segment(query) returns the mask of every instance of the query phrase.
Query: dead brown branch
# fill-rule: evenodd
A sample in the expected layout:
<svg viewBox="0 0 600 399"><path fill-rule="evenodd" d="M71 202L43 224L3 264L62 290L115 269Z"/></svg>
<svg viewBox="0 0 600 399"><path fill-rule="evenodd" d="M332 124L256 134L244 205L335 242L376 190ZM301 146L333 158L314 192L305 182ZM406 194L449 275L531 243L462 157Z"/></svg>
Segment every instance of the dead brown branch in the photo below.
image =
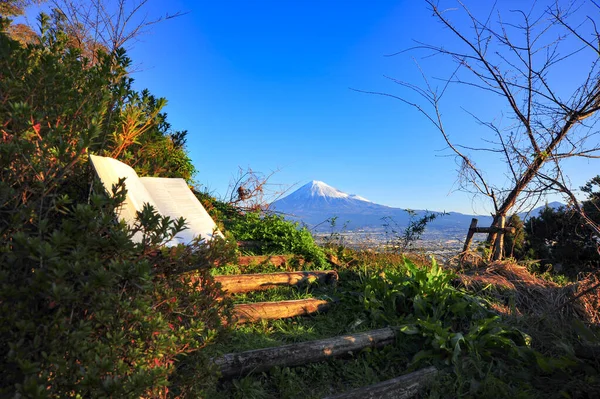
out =
<svg viewBox="0 0 600 399"><path fill-rule="evenodd" d="M268 175L255 171L250 168L247 169L239 168L238 172L230 184L224 200L244 212L261 211L267 211L271 203L285 194L289 189L284 188L283 185L270 183L270 179L280 170L271 171Z"/></svg>

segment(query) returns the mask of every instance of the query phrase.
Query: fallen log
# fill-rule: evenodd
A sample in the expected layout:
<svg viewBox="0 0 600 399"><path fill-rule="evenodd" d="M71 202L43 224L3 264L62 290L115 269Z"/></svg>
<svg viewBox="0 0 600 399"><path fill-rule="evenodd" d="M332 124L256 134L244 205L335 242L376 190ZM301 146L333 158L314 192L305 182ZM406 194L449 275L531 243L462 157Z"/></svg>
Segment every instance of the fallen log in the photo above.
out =
<svg viewBox="0 0 600 399"><path fill-rule="evenodd" d="M215 281L220 283L224 292L231 294L262 290L284 286L290 286L313 282L317 281L326 284L335 284L338 279L337 271L329 270L327 271L310 271L288 272L276 273L254 274L232 275L221 275L213 277Z"/></svg>
<svg viewBox="0 0 600 399"><path fill-rule="evenodd" d="M369 386L352 390L339 394L333 396L329 396L323 399L370 399L406 399L411 398L418 394L423 387L436 376L438 371L435 367L431 366L399 377Z"/></svg>
<svg viewBox="0 0 600 399"><path fill-rule="evenodd" d="M288 367L302 365L308 363L322 361L337 356L344 355L361 350L367 347L380 347L395 342L395 331L389 327L362 333L313 341L303 342L271 348L252 350L239 353L229 353L212 361L219 366L222 376L227 377L241 375L251 372L262 372L276 366Z"/></svg>
<svg viewBox="0 0 600 399"><path fill-rule="evenodd" d="M311 299L292 300L273 302L263 302L244 304L240 304L234 305L233 314L233 321L239 324L264 320L279 319L312 314L317 312L326 311L332 302L325 300L309 298Z"/></svg>
<svg viewBox="0 0 600 399"><path fill-rule="evenodd" d="M284 265L291 261L291 260L296 259L300 266L305 263L303 258L299 257L295 255L273 255L269 256L265 255L266 256L240 256L237 263L241 266L248 266L252 264L264 264L269 263L277 267Z"/></svg>

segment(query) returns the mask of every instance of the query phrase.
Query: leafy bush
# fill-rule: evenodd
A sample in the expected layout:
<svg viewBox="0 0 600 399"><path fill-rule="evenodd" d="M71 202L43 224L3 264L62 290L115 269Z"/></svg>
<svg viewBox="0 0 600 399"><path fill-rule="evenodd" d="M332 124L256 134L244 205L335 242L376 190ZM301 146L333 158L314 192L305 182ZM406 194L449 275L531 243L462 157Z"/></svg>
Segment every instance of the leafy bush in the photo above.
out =
<svg viewBox="0 0 600 399"><path fill-rule="evenodd" d="M578 214L567 208L561 207L557 209L545 208L538 217L534 217L528 220L525 227L527 242L527 258L540 261L542 271L552 268L556 271L561 269L565 273L573 275L585 270L596 269L600 266L600 257L597 250L597 245L592 232Z"/></svg>
<svg viewBox="0 0 600 399"><path fill-rule="evenodd" d="M138 222L134 229L116 221L115 211L126 197L122 181L108 198L100 185L93 186L87 155L90 151L107 154L118 153L150 174L175 174L186 179L192 170L186 157L177 158L181 168L163 172L162 158L146 148L158 148L170 139L174 147L165 147L165 151L183 151L182 135L178 146L160 125L160 104L143 93L136 102L126 70L129 61L122 50L110 55L100 53L93 65L77 50L68 47L68 38L59 15L40 17L41 33L36 42L25 47L5 35L8 21L0 17L0 162L0 343L1 361L0 396L57 397L132 397L165 395L176 357L196 350L209 343L221 327L221 318L227 316L227 303L217 301L218 291L209 275L211 260L228 254L223 242L217 241L208 248L197 245L163 248L159 245L184 227L182 221L163 218L147 206L138 216ZM133 243L130 238L138 231L145 233L142 243ZM181 273L197 268L194 278ZM139 136L140 126L147 126Z"/></svg>
<svg viewBox="0 0 600 399"><path fill-rule="evenodd" d="M524 224L519 215L515 214L509 217L507 225L515 228L515 233L506 233L505 238L504 247L506 256L511 257L517 259L521 259L524 257L526 248L526 237L525 228Z"/></svg>
<svg viewBox="0 0 600 399"><path fill-rule="evenodd" d="M572 276L583 271L597 270L600 265L600 239L580 214L571 208L562 206L556 209L546 207L538 216L530 218L525 224L526 241L525 250L525 258L533 260L540 260L539 271L559 271ZM600 224L600 176L596 176L581 187L581 191L587 194L587 198L580 204L592 223Z"/></svg>
<svg viewBox="0 0 600 399"><path fill-rule="evenodd" d="M323 250L317 245L309 231L305 228L299 228L298 224L287 221L282 217L278 215L266 215L261 217L259 213L253 212L241 215L229 220L225 227L235 236L237 240L252 241L258 242L259 246L259 253L266 254L271 254L275 253L284 254L295 254L303 256L308 261L314 262L317 265L326 265L326 260Z"/></svg>
<svg viewBox="0 0 600 399"><path fill-rule="evenodd" d="M142 176L179 177L191 182L192 177L196 171L185 149L187 131L172 131L170 123L166 119L166 114L161 111L167 102L165 98L157 98L145 90L139 93L132 90L131 85L134 80L127 78L122 81L120 89L125 91L126 95L116 99L116 112L111 123L114 133L104 138L106 142L103 147L91 147L102 155L118 159L130 165Z"/></svg>
<svg viewBox="0 0 600 399"><path fill-rule="evenodd" d="M92 196L89 204L59 205L64 215L58 223L46 229L42 234L19 231L12 234L3 242L0 255L0 349L6 355L0 365L4 371L0 391L5 395L11 392L34 397L63 397L77 395L82 397L155 395L164 391L178 355L196 350L211 341L220 328L224 305L215 300L219 293L209 277L207 265L197 272L202 276L202 282L179 276L178 272L204 264L207 257L206 249L196 246L162 249L157 245L179 231L177 224L155 214L149 209L139 216L139 229L147 234L143 243L135 244L130 239L136 231L114 222L115 210L124 199L122 187L112 199L101 195Z"/></svg>
<svg viewBox="0 0 600 399"><path fill-rule="evenodd" d="M453 386L457 394L482 394L483 387L495 380L494 373L507 373L512 366L519 376L504 386L508 390L511 383L527 385L527 379L538 370L536 364L546 359L528 347L528 336L518 330L503 323L499 317L487 309L484 302L452 286L453 273L440 268L434 260L430 268L420 268L406 259L404 271L389 271L385 273L364 275L361 282L362 292L360 297L365 313L374 325L388 324L396 327L403 333L419 339L421 350L414 355L412 363L417 364L423 361L452 365L456 375L461 378L469 368L467 386Z"/></svg>
<svg viewBox="0 0 600 399"><path fill-rule="evenodd" d="M377 274L368 274L363 277L363 292L361 297L365 309L372 320L379 323L384 322L396 324L408 317L413 317L424 320L432 319L437 320L447 319L453 322L452 329L460 330L470 323L472 319L480 319L486 317L489 313L480 301L453 287L450 283L455 277L452 273L439 267L434 260L430 268L420 268L406 258L404 262L404 270L391 270Z"/></svg>

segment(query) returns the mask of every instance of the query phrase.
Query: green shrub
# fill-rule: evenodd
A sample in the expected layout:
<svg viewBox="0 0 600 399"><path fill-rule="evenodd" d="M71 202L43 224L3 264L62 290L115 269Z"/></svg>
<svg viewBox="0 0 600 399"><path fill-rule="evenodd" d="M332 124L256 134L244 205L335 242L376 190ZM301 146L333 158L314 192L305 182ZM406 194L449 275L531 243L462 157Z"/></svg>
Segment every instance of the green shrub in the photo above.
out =
<svg viewBox="0 0 600 399"><path fill-rule="evenodd" d="M262 216L258 213L247 213L228 220L225 227L235 236L237 240L250 241L255 241L259 243L259 254L295 254L303 256L307 261L311 261L320 266L326 264L325 256L323 251L315 242L309 231L305 228L299 228L298 224L287 221L282 217L278 215L268 215Z"/></svg>
<svg viewBox="0 0 600 399"><path fill-rule="evenodd" d="M452 286L454 274L439 267L434 261L430 268L421 268L406 260L404 270L390 271L385 273L364 275L360 284L362 293L360 297L365 313L374 325L388 324L396 327L403 333L419 340L421 350L413 356L412 365L420 365L424 362L452 366L456 378L452 386L445 386L445 392L453 391L455 395L485 395L486 390L493 384L499 384L497 388L514 393L529 385L528 379L540 372L537 363L547 360L529 347L527 336L516 329L502 322L500 318L488 309L482 301ZM506 373L512 373L509 379L499 377Z"/></svg>
<svg viewBox="0 0 600 399"><path fill-rule="evenodd" d="M581 272L596 271L600 265L600 239L588 223L600 225L600 176L596 176L587 182L580 190L588 196L580 205L589 220L587 221L576 211L570 206L566 207L562 206L555 209L548 207L542 210L538 216L532 217L525 222L525 257L530 260L539 260L539 265L534 266L542 273L546 271L563 273L572 277Z"/></svg>
<svg viewBox="0 0 600 399"><path fill-rule="evenodd" d="M525 226L527 241L527 259L540 260L540 272L548 270L561 271L566 274L573 276L582 271L596 270L600 264L600 257L597 250L597 243L592 230L588 228L580 215L570 209L562 207L557 209L545 208L539 215L528 220Z"/></svg>
<svg viewBox="0 0 600 399"><path fill-rule="evenodd" d="M515 214L509 217L508 222L508 226L515 228L515 232L506 234L504 244L505 252L505 256L517 259L522 259L525 254L526 236L524 224L519 215Z"/></svg>
<svg viewBox="0 0 600 399"><path fill-rule="evenodd" d="M195 245L163 249L158 245L178 231L180 226L145 209L140 215L138 228L132 230L114 221L115 209L125 197L122 189L112 199L102 195L92 195L89 204L58 205L64 214L61 220L41 233L13 232L2 244L0 255L0 349L6 355L0 365L3 370L0 393L40 397L63 397L77 395L82 397L155 395L165 390L177 356L199 349L211 340L219 330L224 306L215 300L219 293L208 274L207 250ZM202 279L202 284L179 275L187 269L194 268L199 264L206 265L196 272ZM138 229L145 232L146 240L136 245L130 239Z"/></svg>
<svg viewBox="0 0 600 399"><path fill-rule="evenodd" d="M220 329L222 317L227 317L227 303L218 301L219 291L208 274L211 261L228 253L222 241L216 241L208 248L196 244L163 249L160 245L183 227L183 221L163 218L147 206L138 216L138 222L134 229L116 221L115 212L125 198L122 182L109 197L99 185L93 186L87 152L112 153L118 150L123 157L136 148L134 160L150 174L161 174L160 165L151 163L156 153L143 151L138 145L154 148L169 139L158 124L160 105L148 97L140 103L128 101L134 97L126 71L129 62L122 49L111 55L101 54L93 65L76 50L68 47L68 38L56 13L53 18L41 16L41 33L36 42L25 47L5 35L7 20L0 18L0 169L0 353L0 397L126 397L157 396L166 394L178 356L195 351L210 342ZM147 127L134 144L122 138L138 131L140 120ZM178 177L186 177L191 168L181 156ZM132 242L131 237L141 230L145 239L140 243ZM193 278L182 272L197 269ZM183 151L181 139L173 148Z"/></svg>

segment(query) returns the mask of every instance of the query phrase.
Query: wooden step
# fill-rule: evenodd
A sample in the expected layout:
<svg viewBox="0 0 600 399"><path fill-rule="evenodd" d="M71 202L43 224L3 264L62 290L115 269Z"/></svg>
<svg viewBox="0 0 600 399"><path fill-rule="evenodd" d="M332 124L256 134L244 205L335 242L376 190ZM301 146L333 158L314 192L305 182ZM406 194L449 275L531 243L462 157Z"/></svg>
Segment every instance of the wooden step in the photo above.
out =
<svg viewBox="0 0 600 399"><path fill-rule="evenodd" d="M227 275L222 275L214 276L214 280L220 283L224 292L230 294L264 290L284 286L291 286L318 281L323 284L333 284L337 283L338 275L336 271L332 270L324 271L305 271L257 274Z"/></svg>
<svg viewBox="0 0 600 399"><path fill-rule="evenodd" d="M244 304L238 304L234 305L233 314L233 321L239 323L255 322L262 320L268 320L279 319L312 314L318 312L326 311L331 305L331 301L311 298L310 299L292 300L273 302L263 302Z"/></svg>
<svg viewBox="0 0 600 399"><path fill-rule="evenodd" d="M295 255L262 255L260 256L240 256L238 259L238 265L243 266L248 266L252 264L264 264L269 263L275 266L280 266L284 265L293 260L297 261L299 265L303 265L306 262L302 258Z"/></svg>
<svg viewBox="0 0 600 399"><path fill-rule="evenodd" d="M329 396L323 399L407 399L415 397L426 384L432 381L436 376L438 372L436 368L431 366L396 378L379 383L366 387L352 390L333 396Z"/></svg>
<svg viewBox="0 0 600 399"><path fill-rule="evenodd" d="M384 328L356 334L341 336L325 339L298 343L271 348L252 350L239 353L229 353L212 361L220 368L223 377L227 377L243 375L249 372L262 372L276 366L288 367L326 360L326 359L359 351L368 347L380 347L393 343L396 335L392 328Z"/></svg>

